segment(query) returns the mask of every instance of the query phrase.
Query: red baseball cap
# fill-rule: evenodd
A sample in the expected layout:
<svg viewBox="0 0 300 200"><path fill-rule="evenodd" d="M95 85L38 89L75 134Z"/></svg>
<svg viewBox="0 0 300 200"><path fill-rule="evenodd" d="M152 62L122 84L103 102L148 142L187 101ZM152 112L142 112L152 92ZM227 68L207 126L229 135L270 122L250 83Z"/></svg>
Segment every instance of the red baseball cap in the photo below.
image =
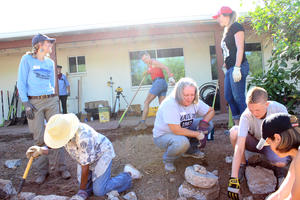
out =
<svg viewBox="0 0 300 200"><path fill-rule="evenodd" d="M214 19L217 19L220 15L225 14L231 14L233 12L231 8L227 6L225 6L221 7L221 8L216 15L213 16Z"/></svg>

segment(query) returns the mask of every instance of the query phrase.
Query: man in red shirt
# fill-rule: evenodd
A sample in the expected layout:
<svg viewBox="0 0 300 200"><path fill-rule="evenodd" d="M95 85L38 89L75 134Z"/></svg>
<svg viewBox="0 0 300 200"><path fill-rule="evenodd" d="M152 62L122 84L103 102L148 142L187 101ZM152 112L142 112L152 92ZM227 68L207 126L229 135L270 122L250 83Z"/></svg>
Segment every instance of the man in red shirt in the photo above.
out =
<svg viewBox="0 0 300 200"><path fill-rule="evenodd" d="M146 52L141 53L141 58L144 63L147 64L148 68L147 72L144 72L150 74L152 81L152 86L144 103L144 107L143 112L142 119L135 128L135 130L143 130L147 128L146 124L145 122L148 114L149 108L150 103L158 96L159 104L165 99L168 87L168 85L166 81L163 72L164 69L167 73L169 78L169 83L172 85L176 84L175 83L175 78L174 80L173 75L170 71L169 68L160 62L153 59L151 59L150 55Z"/></svg>

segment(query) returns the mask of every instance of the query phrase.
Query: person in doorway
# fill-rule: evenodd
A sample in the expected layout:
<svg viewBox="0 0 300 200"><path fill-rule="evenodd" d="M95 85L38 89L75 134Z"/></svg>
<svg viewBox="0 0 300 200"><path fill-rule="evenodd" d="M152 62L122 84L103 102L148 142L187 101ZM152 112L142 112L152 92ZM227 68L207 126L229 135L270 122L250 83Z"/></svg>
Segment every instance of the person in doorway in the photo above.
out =
<svg viewBox="0 0 300 200"><path fill-rule="evenodd" d="M241 120L239 126L235 126L230 129L230 141L234 149L234 153L232 165L231 176L229 181L228 194L231 199L237 199L239 191L239 184L244 178L247 162L245 158L245 150L258 153L265 155L266 159L275 167L275 174L278 179L279 184L285 175L284 167L287 166L290 161L290 157L280 157L274 153L271 148L267 146L259 150L256 147L259 141L262 137L261 127L264 119L272 114L279 113L287 113L287 110L285 106L277 102L273 101L268 101L268 95L265 89L259 87L255 87L248 91L246 101L247 99L247 108L241 116Z"/></svg>
<svg viewBox="0 0 300 200"><path fill-rule="evenodd" d="M155 145L162 149L166 150L163 156L163 160L166 172L175 172L176 168L174 164L174 161L181 156L187 157L200 158L204 158L204 153L198 149L205 147L208 133L213 130L213 125L211 121L215 114L214 109L200 100L198 96L198 87L194 80L187 78L182 78L177 82L173 91L162 103L159 107L156 117L153 130L153 136Z"/></svg>
<svg viewBox="0 0 300 200"><path fill-rule="evenodd" d="M277 191L269 195L265 200L272 200L285 199L296 200L300 199L300 130L298 120L296 116L291 116L285 113L281 113L268 116L263 122L262 127L262 137L257 147L260 151L266 144L280 157L284 157L288 156L292 157L292 161L289 168L287 175Z"/></svg>
<svg viewBox="0 0 300 200"><path fill-rule="evenodd" d="M59 98L61 102L63 113L63 114L67 114L67 99L69 95L70 97L70 85L67 78L64 74L61 73L62 66L58 65L57 66L57 73L59 89Z"/></svg>
<svg viewBox="0 0 300 200"><path fill-rule="evenodd" d="M37 146L33 146L28 149L26 153L27 157L37 157L41 155L48 155L50 148L55 149L64 147L72 158L77 161L77 176L79 184L79 189L76 195L74 195L70 200L84 200L93 194L97 196L103 196L111 191L116 190L122 192L131 188L133 178L134 179L138 179L142 177L141 173L130 164L126 164L124 168L124 172L114 177L111 177L112 160L115 156L115 154L113 146L109 139L103 135L95 131L93 128L86 124L79 122L78 118L74 114L70 113L71 114L57 114L51 117L46 126L44 137L44 141L47 146L41 147Z"/></svg>
<svg viewBox="0 0 300 200"><path fill-rule="evenodd" d="M33 134L34 141L37 146L44 146L44 120L48 121L52 115L59 113L59 100L55 91L55 66L53 61L48 56L52 50L52 46L56 39L54 39L42 34L38 34L32 38L32 51L25 54L22 58L20 62L18 74L18 80L17 85L20 97L25 107L26 114L28 121L28 125L30 130ZM42 185L49 173L49 160L47 156L41 156L35 163L38 169L38 176L35 182ZM59 149L58 155L59 169L63 178L68 179L71 175L66 168L65 162L64 151L63 149Z"/></svg>
<svg viewBox="0 0 300 200"><path fill-rule="evenodd" d="M236 12L229 7L223 6L213 18L217 20L220 26L224 27L224 31L223 36L221 43L222 51L223 49L224 63L222 68L225 74L224 85L224 92L225 98L229 105L232 112L232 116L236 126L239 124L239 120L241 115L247 107L245 97L246 78L248 74L249 70L249 65L247 59L245 55L245 31L242 25L237 22L237 16Z"/></svg>
<svg viewBox="0 0 300 200"><path fill-rule="evenodd" d="M151 59L150 55L146 52L142 52L141 54L141 58L144 63L147 64L148 69L146 73L150 74L152 81L152 86L144 102L144 106L143 110L142 119L135 128L136 131L141 130L143 130L147 128L147 126L145 122L148 114L149 108L150 103L158 96L159 104L165 99L168 87L167 83L164 76L163 71L164 69L167 73L169 78L169 83L172 85L176 84L175 83L175 78L174 80L173 75L170 71L169 68L160 62L153 59Z"/></svg>

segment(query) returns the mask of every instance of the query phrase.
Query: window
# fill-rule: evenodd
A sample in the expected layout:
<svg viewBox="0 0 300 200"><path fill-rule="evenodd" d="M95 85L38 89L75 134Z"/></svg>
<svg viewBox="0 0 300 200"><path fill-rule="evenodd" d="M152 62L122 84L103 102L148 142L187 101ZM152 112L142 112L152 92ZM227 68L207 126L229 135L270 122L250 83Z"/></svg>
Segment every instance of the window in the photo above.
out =
<svg viewBox="0 0 300 200"><path fill-rule="evenodd" d="M250 70L249 71L249 75L253 76L254 75L263 73L262 57L261 44L259 43L249 43L245 44L245 52L247 59L249 63ZM213 80L217 80L218 79L217 62L216 55L216 51L215 46L210 46L209 48L210 52L211 66L212 78Z"/></svg>
<svg viewBox="0 0 300 200"><path fill-rule="evenodd" d="M144 50L149 53L151 58L156 60L166 65L173 74L176 81L185 76L183 48L174 48L170 49L148 50ZM136 51L132 52L129 52L131 69L131 76L132 86L138 86L140 83L143 77L143 73L148 70L147 69L147 65L141 60L140 55L140 54L145 51ZM151 85L152 81L150 76L147 76L142 85ZM164 70L164 74L167 79L168 77L165 71Z"/></svg>
<svg viewBox="0 0 300 200"><path fill-rule="evenodd" d="M69 69L70 73L86 72L85 57L86 56L76 56L74 57L69 57Z"/></svg>

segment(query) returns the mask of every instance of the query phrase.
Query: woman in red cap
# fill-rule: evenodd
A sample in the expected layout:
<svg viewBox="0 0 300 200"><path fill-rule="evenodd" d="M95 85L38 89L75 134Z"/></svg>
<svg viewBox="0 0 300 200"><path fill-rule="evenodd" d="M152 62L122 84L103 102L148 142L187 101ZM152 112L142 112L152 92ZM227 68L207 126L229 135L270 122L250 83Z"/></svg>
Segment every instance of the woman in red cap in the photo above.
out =
<svg viewBox="0 0 300 200"><path fill-rule="evenodd" d="M233 118L236 125L238 125L240 117L243 112L247 107L245 99L245 94L246 78L248 74L249 70L249 65L245 55L245 50L244 46L245 42L245 31L242 25L237 22L237 16L236 12L229 7L223 6L213 18L217 20L220 26L224 27L224 31L223 36L221 43L222 51L223 49L224 63L222 68L225 74L224 85L224 89L225 97L231 109Z"/></svg>

